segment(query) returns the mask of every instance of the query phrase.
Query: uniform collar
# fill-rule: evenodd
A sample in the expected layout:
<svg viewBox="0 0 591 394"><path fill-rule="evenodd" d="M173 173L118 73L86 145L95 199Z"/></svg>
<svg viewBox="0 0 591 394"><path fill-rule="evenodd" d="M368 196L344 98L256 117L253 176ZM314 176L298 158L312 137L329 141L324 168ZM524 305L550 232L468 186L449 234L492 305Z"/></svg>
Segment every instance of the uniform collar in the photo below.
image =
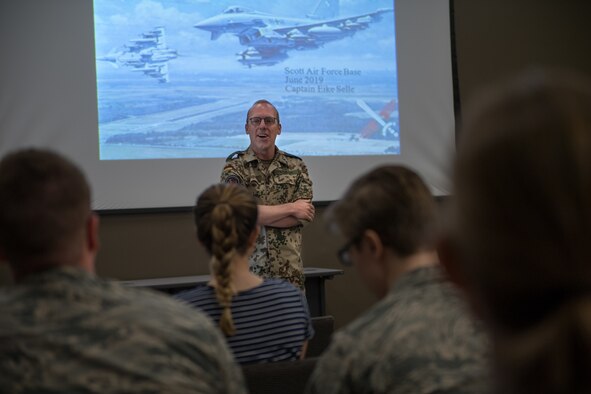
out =
<svg viewBox="0 0 591 394"><path fill-rule="evenodd" d="M287 159L283 151L282 151L275 146L276 153L273 159L273 161L277 161L283 165L288 165ZM245 161L249 163L254 161L258 161L261 159L258 159L256 155L250 146L249 146L244 156Z"/></svg>
<svg viewBox="0 0 591 394"><path fill-rule="evenodd" d="M441 267L438 262L437 264L416 268L401 275L390 288L389 292L394 293L403 292L410 288L417 287L421 287L429 283L435 282L439 282L443 280L443 274L441 270Z"/></svg>
<svg viewBox="0 0 591 394"><path fill-rule="evenodd" d="M65 266L57 266L33 273L24 277L21 283L40 283L45 282L50 283L56 281L62 281L83 282L89 280L96 280L96 275L85 270L77 266Z"/></svg>

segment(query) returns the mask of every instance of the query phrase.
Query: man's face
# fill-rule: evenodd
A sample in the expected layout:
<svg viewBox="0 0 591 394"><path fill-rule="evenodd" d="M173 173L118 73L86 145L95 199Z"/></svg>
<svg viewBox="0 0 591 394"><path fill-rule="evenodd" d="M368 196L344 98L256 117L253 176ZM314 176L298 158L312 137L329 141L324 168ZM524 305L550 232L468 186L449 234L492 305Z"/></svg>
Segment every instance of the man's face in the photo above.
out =
<svg viewBox="0 0 591 394"><path fill-rule="evenodd" d="M250 138L250 145L257 157L266 160L273 159L275 152L275 144L276 138L281 132L281 126L277 120L278 115L275 110L271 105L265 103L261 103L254 106L250 111L247 122L245 126L245 129ZM275 120L274 124L269 125L265 122L264 118L274 118ZM252 124L250 120L254 118L261 118L260 124L256 125Z"/></svg>

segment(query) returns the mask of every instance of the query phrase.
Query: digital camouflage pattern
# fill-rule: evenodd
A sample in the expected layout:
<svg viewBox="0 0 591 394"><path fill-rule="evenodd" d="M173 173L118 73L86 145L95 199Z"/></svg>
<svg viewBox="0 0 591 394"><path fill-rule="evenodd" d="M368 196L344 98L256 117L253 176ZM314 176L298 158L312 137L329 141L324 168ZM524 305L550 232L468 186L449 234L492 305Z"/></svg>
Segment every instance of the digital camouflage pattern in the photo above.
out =
<svg viewBox="0 0 591 394"><path fill-rule="evenodd" d="M318 361L307 388L308 393L330 394L339 393L389 393L393 394L412 393L479 393L488 392L487 365L486 361L487 345L484 335L470 318L456 290L443 281L440 269L435 266L411 271L398 280L387 296L362 316L334 335L331 344Z"/></svg>
<svg viewBox="0 0 591 394"><path fill-rule="evenodd" d="M237 183L243 185L251 191L257 200L259 205L277 205L292 202L301 199L311 200L313 196L312 185L305 163L299 158L276 149L277 153L267 168L256 156L250 148L245 151L236 152L229 156L222 172L221 183ZM250 259L251 271L265 278L282 278L303 289L304 285L304 278L303 265L301 257L301 233L303 222L299 225L289 228L282 228L266 227L262 228L257 241L255 250Z"/></svg>
<svg viewBox="0 0 591 394"><path fill-rule="evenodd" d="M18 285L0 288L0 392L19 393L246 393L242 375L232 358L220 333L205 316L165 295L145 289L131 289L115 282L106 281L74 267L56 269L33 275Z"/></svg>

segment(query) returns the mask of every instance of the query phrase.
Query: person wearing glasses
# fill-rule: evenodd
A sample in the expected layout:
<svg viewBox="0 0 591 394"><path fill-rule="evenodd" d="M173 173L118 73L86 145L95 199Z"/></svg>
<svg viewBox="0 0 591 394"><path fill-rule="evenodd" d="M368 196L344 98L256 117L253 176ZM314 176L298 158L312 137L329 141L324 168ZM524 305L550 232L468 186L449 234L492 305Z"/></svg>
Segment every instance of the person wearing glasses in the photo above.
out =
<svg viewBox="0 0 591 394"><path fill-rule="evenodd" d="M352 265L368 289L380 299L378 303L356 320L334 334L330 345L320 358L307 387L307 393L480 393L486 385L486 341L477 323L473 321L456 288L446 281L442 273L435 248L438 234L437 207L429 189L415 172L403 166L391 165L376 168L355 181L341 199L327 208L327 219L347 241L337 254L344 265Z"/></svg>
<svg viewBox="0 0 591 394"><path fill-rule="evenodd" d="M258 203L258 223L261 227L254 252L250 257L250 266L252 271L264 278L283 278L303 290L304 286L304 275L301 255L302 231L303 225L312 221L316 212L311 201L313 197L312 184L306 165L301 158L279 150L275 144L276 139L282 129L277 109L268 100L257 100L247 112L245 129L250 139L250 146L245 150L232 153L227 159L221 175L221 182L239 184L251 191Z"/></svg>

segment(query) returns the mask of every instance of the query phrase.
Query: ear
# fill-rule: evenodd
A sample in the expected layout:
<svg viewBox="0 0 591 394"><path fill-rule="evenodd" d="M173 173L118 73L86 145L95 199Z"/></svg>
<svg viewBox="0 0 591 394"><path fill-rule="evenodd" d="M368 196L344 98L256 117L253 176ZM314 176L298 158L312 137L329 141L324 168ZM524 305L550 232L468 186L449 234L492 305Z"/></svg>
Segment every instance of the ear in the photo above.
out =
<svg viewBox="0 0 591 394"><path fill-rule="evenodd" d="M362 280L372 293L381 299L387 294L389 286L388 277L389 260L384 246L379 235L373 230L368 229L363 232L359 243L355 251L359 264L356 264L357 272L361 276Z"/></svg>
<svg viewBox="0 0 591 394"><path fill-rule="evenodd" d="M281 123L278 123L278 130L277 135L280 135L281 133L282 128Z"/></svg>
<svg viewBox="0 0 591 394"><path fill-rule="evenodd" d="M100 246L99 235L99 226L100 220L98 216L93 212L89 217L87 221L87 228L86 237L87 237L86 241L88 250L95 255L98 251Z"/></svg>
<svg viewBox="0 0 591 394"><path fill-rule="evenodd" d="M366 247L368 251L374 259L378 260L382 260L384 256L385 250L384 246L379 235L374 230L368 229L364 231L361 241L362 247Z"/></svg>

